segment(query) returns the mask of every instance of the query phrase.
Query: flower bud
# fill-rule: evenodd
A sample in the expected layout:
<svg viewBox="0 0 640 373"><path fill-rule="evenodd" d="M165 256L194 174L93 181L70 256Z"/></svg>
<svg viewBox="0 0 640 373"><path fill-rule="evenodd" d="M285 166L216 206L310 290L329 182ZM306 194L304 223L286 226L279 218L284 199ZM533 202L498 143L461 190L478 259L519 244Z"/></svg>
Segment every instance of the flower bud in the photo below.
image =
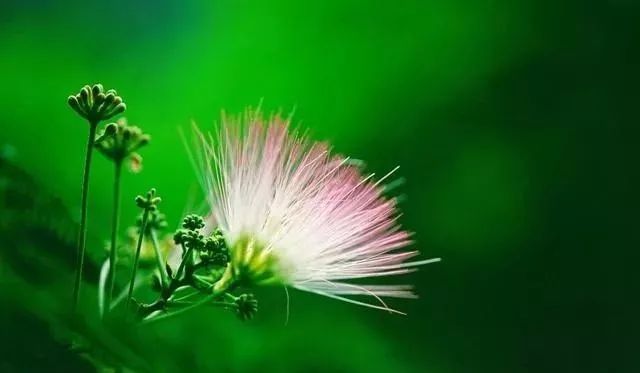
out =
<svg viewBox="0 0 640 373"><path fill-rule="evenodd" d="M104 134L107 136L111 136L115 134L117 130L117 125L114 123L110 123L105 127Z"/></svg>
<svg viewBox="0 0 640 373"><path fill-rule="evenodd" d="M258 302L253 294L243 294L235 299L236 309L236 314L241 320L246 321L252 319L258 311Z"/></svg>
<svg viewBox="0 0 640 373"><path fill-rule="evenodd" d="M89 86L84 86L80 91L80 95L83 101L88 102L90 95L90 93L91 91Z"/></svg>
<svg viewBox="0 0 640 373"><path fill-rule="evenodd" d="M95 104L97 105L101 105L104 101L105 97L104 93L100 93L94 96Z"/></svg>
<svg viewBox="0 0 640 373"><path fill-rule="evenodd" d="M100 121L108 119L123 112L126 108L121 98L116 94L115 90L110 90L105 93L104 88L101 84L94 84L93 86L85 85L74 98L69 97L68 102L71 107L83 117L95 125Z"/></svg>
<svg viewBox="0 0 640 373"><path fill-rule="evenodd" d="M186 216L183 220L182 227L186 229L194 231L203 228L205 225L203 218L200 216L195 214L191 214Z"/></svg>
<svg viewBox="0 0 640 373"><path fill-rule="evenodd" d="M86 114L83 109L82 109L78 100L77 97L72 95L68 97L68 103L71 108L79 114L84 117Z"/></svg>
<svg viewBox="0 0 640 373"><path fill-rule="evenodd" d="M92 93L94 97L103 92L104 89L103 88L102 84L101 84L97 83L99 84L94 84L92 88Z"/></svg>
<svg viewBox="0 0 640 373"><path fill-rule="evenodd" d="M176 245L180 245L185 243L186 237L186 232L188 231L181 229L180 229L176 231L173 237L173 239Z"/></svg>

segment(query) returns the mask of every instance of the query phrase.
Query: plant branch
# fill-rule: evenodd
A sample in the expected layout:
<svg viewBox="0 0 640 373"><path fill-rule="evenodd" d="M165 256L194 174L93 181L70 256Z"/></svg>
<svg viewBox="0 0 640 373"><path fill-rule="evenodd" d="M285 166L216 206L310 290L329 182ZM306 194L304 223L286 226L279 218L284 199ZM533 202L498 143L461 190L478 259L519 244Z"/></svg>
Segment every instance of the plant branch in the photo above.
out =
<svg viewBox="0 0 640 373"><path fill-rule="evenodd" d="M163 290L167 285L168 287L169 281L168 276L166 272L166 266L163 259L161 254L160 247L155 229L151 229L150 233L152 244L155 252L157 268L160 273L162 286Z"/></svg>
<svg viewBox="0 0 640 373"><path fill-rule="evenodd" d="M81 285L83 272L86 242L87 224L87 212L90 171L94 142L98 123L97 119L89 122L89 132L86 151L81 196L81 215L77 248L77 263L75 280L73 294L73 302L72 311L74 315L77 311L80 298Z"/></svg>
<svg viewBox="0 0 640 373"><path fill-rule="evenodd" d="M113 297L113 293L115 285L117 254L117 237L119 226L120 201L121 179L122 161L118 160L115 163L114 188L113 203L112 230L109 263L110 263L108 275L104 308L108 313Z"/></svg>
<svg viewBox="0 0 640 373"><path fill-rule="evenodd" d="M182 259L176 274L175 278L180 278L182 275L187 261L190 261L193 251L193 245L189 245L185 253L182 257Z"/></svg>
<svg viewBox="0 0 640 373"><path fill-rule="evenodd" d="M219 292L213 292L202 299L176 311L162 314L162 315L150 318L145 318L142 323L149 323L159 321L171 317L176 316L189 311L202 305L209 303L222 294Z"/></svg>
<svg viewBox="0 0 640 373"><path fill-rule="evenodd" d="M138 266L142 243L143 242L144 234L149 214L149 209L145 209L143 215L142 222L140 228L140 233L138 239L136 251L134 261L131 279L129 284L129 288L126 303L126 310L129 310L131 300Z"/></svg>

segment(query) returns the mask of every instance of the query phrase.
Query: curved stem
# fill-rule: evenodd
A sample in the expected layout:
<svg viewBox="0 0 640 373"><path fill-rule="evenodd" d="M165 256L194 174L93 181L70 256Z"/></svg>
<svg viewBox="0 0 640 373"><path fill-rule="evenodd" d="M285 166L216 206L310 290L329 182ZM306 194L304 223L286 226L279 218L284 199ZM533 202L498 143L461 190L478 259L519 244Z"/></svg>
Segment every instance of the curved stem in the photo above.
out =
<svg viewBox="0 0 640 373"><path fill-rule="evenodd" d="M156 231L153 229L151 229L150 232L151 239L153 248L154 248L156 259L156 263L158 267L158 270L160 273L163 290L169 284L169 280L166 271L166 267L161 253Z"/></svg>
<svg viewBox="0 0 640 373"><path fill-rule="evenodd" d="M140 231L137 244L132 273L131 279L129 284L129 288L126 303L126 310L129 310L129 308L133 292L135 282L136 274L138 266L142 243L143 242L144 232L145 231L149 213L149 209L145 209L143 216L142 223L140 227Z"/></svg>
<svg viewBox="0 0 640 373"><path fill-rule="evenodd" d="M143 320L143 323L149 323L159 321L171 317L176 316L208 303L223 294L220 291L216 292L215 291L202 299L176 311L175 312L165 313L159 316L148 318Z"/></svg>
<svg viewBox="0 0 640 373"><path fill-rule="evenodd" d="M143 323L148 323L157 321L178 315L205 304L209 303L218 297L223 296L237 285L233 276L230 266L228 266L223 275L211 288L211 293L204 298L184 308L182 308L174 312L166 313L154 317L154 316L149 317L153 312L148 312L146 316L143 320ZM161 299L152 305L149 309L155 311L162 309L161 307L172 301ZM160 307L154 307L158 304Z"/></svg>
<svg viewBox="0 0 640 373"><path fill-rule="evenodd" d="M76 260L77 264L73 295L73 302L72 311L75 315L79 303L84 262L86 242L86 235L87 229L86 225L87 221L87 211L90 169L94 143L98 122L99 121L90 121L89 125L90 125L85 158L81 196L81 217L78 238L77 256Z"/></svg>
<svg viewBox="0 0 640 373"><path fill-rule="evenodd" d="M120 199L122 161L116 161L115 166L114 185L112 227L111 241L109 261L109 268L106 291L105 301L103 309L109 311L112 302L115 283L117 256L117 236L119 227Z"/></svg>

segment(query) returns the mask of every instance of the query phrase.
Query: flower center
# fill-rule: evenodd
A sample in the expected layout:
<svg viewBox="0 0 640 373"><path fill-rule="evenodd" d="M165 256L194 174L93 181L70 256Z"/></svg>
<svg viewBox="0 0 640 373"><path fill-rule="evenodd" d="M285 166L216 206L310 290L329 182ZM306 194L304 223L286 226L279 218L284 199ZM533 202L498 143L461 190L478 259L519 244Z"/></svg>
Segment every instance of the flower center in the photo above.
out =
<svg viewBox="0 0 640 373"><path fill-rule="evenodd" d="M263 245L252 238L244 236L235 243L231 250L231 260L230 264L232 268L234 277L240 282L245 282L251 285L262 285L283 282L284 278L280 266L278 258L273 253L273 251L268 249Z"/></svg>

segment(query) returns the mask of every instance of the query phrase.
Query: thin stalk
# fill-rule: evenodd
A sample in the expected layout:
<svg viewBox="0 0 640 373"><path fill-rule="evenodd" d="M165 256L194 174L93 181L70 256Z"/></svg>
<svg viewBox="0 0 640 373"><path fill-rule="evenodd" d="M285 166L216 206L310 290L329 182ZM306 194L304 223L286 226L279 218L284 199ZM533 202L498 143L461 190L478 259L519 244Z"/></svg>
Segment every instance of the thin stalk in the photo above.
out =
<svg viewBox="0 0 640 373"><path fill-rule="evenodd" d="M209 302L209 305L223 307L233 308L237 308L238 307L235 303L223 302ZM195 304L194 302L180 301L169 301L167 305L170 306L187 306Z"/></svg>
<svg viewBox="0 0 640 373"><path fill-rule="evenodd" d="M151 229L150 232L151 239L153 248L154 248L156 259L156 263L158 267L158 271L160 272L162 286L163 290L167 285L168 287L169 281L168 276L166 272L166 267L163 259L161 253L156 231L155 229Z"/></svg>
<svg viewBox="0 0 640 373"><path fill-rule="evenodd" d="M87 224L87 211L90 169L98 121L90 121L90 125L85 158L81 196L81 217L78 237L77 256L76 263L77 261L76 273L73 294L73 302L72 311L75 315L79 304L84 262L86 242Z"/></svg>
<svg viewBox="0 0 640 373"><path fill-rule="evenodd" d="M211 293L199 301L192 303L191 305L173 312L167 313L157 316L144 318L142 323L148 323L157 321L178 315L205 304L209 303L218 297L225 295L227 292L232 290L237 284L233 276L232 269L228 266L223 275L211 288ZM163 299L156 302L154 305L159 304L166 304L172 302L166 299ZM158 309L151 307L154 311ZM150 315L154 312L146 314Z"/></svg>
<svg viewBox="0 0 640 373"><path fill-rule="evenodd" d="M185 267L186 263L191 260L191 258L193 251L193 247L189 246L191 247L188 247L186 252L182 258L181 262L177 271L176 274L175 278L178 279L181 277Z"/></svg>
<svg viewBox="0 0 640 373"><path fill-rule="evenodd" d="M207 281L199 276L195 274L193 274L192 277L193 283L193 287L197 288L197 289L202 287L207 288L211 287L213 284Z"/></svg>
<svg viewBox="0 0 640 373"><path fill-rule="evenodd" d="M115 297L114 298L111 305L111 310L115 309L116 306L121 302L126 299L127 294L129 289L125 288ZM139 288L142 285L137 283L135 287L134 285L134 291Z"/></svg>
<svg viewBox="0 0 640 373"><path fill-rule="evenodd" d="M107 279L109 275L109 262L108 257L103 263L100 270L98 285L98 298L99 316L102 317L105 315L105 299Z"/></svg>
<svg viewBox="0 0 640 373"><path fill-rule="evenodd" d="M108 274L105 301L103 309L109 311L112 301L116 275L117 253L117 236L119 228L119 219L121 200L120 194L121 188L121 181L122 161L117 160L115 163L114 186L113 185L114 190L113 201L111 242L109 260L110 265Z"/></svg>
<svg viewBox="0 0 640 373"><path fill-rule="evenodd" d="M126 303L126 310L129 310L131 300L133 292L140 254L143 240L149 213L149 209L145 209L141 225L140 230L133 267L131 279L129 284L129 288Z"/></svg>
<svg viewBox="0 0 640 373"><path fill-rule="evenodd" d="M149 323L159 321L171 317L176 316L208 303L212 301L216 298L220 296L223 292L215 292L210 294L204 298L186 307L180 309L174 312L166 313L156 317L145 319L144 318L143 323Z"/></svg>
<svg viewBox="0 0 640 373"><path fill-rule="evenodd" d="M166 300L170 302L175 301L185 301L190 298L192 298L196 295L200 295L202 293L198 291L194 292L193 292L181 297L177 298L172 298L170 297Z"/></svg>

